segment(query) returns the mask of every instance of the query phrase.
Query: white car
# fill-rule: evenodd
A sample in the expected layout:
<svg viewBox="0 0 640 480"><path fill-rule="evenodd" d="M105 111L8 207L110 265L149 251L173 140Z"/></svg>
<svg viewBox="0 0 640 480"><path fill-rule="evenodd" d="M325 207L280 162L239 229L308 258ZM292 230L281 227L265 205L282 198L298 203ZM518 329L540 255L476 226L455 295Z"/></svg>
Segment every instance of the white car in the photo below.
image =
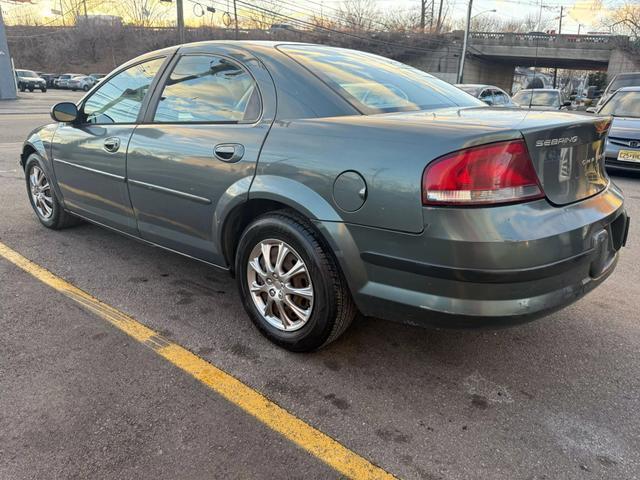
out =
<svg viewBox="0 0 640 480"><path fill-rule="evenodd" d="M67 84L67 88L74 90L72 91L80 90L87 91L91 89L96 83L96 79L90 76L77 76L70 79Z"/></svg>
<svg viewBox="0 0 640 480"><path fill-rule="evenodd" d="M81 76L81 74L67 73L61 75L54 80L54 87L64 89L68 88L68 82L73 78L79 76Z"/></svg>

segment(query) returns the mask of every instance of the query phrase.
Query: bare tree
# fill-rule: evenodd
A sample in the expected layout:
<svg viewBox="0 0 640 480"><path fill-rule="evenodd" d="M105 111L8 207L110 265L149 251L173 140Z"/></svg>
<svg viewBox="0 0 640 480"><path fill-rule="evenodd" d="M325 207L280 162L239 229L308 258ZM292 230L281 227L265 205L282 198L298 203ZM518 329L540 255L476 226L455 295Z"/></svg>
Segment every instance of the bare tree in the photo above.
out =
<svg viewBox="0 0 640 480"><path fill-rule="evenodd" d="M420 13L419 9L405 10L390 9L388 12L386 12L380 16L380 22L377 26L391 32L398 32L413 31L419 28L420 24Z"/></svg>
<svg viewBox="0 0 640 480"><path fill-rule="evenodd" d="M622 34L626 34L635 37L640 37L640 4L634 1L625 4L619 7L614 9L612 13L603 20L602 25L608 28L613 32Z"/></svg>
<svg viewBox="0 0 640 480"><path fill-rule="evenodd" d="M380 11L372 0L344 0L338 11L338 15L342 20L345 29L360 32L374 30L376 26L381 27L378 23L381 19Z"/></svg>
<svg viewBox="0 0 640 480"><path fill-rule="evenodd" d="M274 24L287 24L287 19L282 12L282 7L277 0L261 0L252 2L253 6L241 11L242 15L245 19L243 23L246 27L265 30L270 28Z"/></svg>
<svg viewBox="0 0 640 480"><path fill-rule="evenodd" d="M116 3L118 14L123 17L125 22L138 26L145 27L156 26L165 22L169 12L169 8L165 2L164 4L159 0L122 0Z"/></svg>

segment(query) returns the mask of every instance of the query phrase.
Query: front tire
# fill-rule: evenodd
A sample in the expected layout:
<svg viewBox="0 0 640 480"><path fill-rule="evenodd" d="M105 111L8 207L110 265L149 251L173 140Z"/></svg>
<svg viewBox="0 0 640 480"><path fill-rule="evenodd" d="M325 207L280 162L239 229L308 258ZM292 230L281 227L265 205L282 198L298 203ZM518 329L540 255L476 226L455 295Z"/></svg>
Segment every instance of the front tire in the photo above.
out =
<svg viewBox="0 0 640 480"><path fill-rule="evenodd" d="M244 231L239 242L236 255L236 276L244 307L252 321L263 335L276 344L290 351L303 352L315 350L335 340L347 329L357 312L346 283L333 256L307 221L295 212L284 210L263 215L252 222Z"/></svg>
<svg viewBox="0 0 640 480"><path fill-rule="evenodd" d="M88 85L84 85L83 87L83 91L87 92L88 90L89 92L90 87Z"/></svg>
<svg viewBox="0 0 640 480"><path fill-rule="evenodd" d="M72 226L82 222L78 218L71 215L63 209L57 197L50 181L43 166L41 158L37 154L33 153L28 157L25 167L25 172L27 191L31 205L39 220L45 227L56 230Z"/></svg>

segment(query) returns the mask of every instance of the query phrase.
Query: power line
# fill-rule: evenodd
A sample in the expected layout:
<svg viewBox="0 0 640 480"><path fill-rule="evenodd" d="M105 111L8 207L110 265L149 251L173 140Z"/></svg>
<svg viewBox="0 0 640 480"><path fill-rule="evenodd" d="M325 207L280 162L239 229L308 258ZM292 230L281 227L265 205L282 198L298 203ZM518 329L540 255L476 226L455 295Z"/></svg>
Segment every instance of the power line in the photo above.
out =
<svg viewBox="0 0 640 480"><path fill-rule="evenodd" d="M439 52L441 50L413 46L396 42L383 40L371 37L365 37L349 32L342 31L323 26L318 25L302 20L268 9L251 4L242 0L236 0L238 4L244 5L251 10L269 14L274 17L287 19L290 22L307 27L311 27L317 30L321 30L325 32L344 36L364 41L398 47L418 52L429 53ZM303 31L302 33L306 33L309 31ZM194 2L195 0L188 0Z"/></svg>

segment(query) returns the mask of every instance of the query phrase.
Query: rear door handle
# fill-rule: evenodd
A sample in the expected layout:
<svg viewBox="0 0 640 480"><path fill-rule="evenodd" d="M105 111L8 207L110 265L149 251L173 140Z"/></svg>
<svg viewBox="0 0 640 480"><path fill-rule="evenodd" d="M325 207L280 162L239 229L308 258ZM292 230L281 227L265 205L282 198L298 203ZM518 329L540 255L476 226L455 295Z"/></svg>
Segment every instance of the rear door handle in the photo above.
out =
<svg viewBox="0 0 640 480"><path fill-rule="evenodd" d="M120 139L117 137L110 137L104 140L104 149L108 152L113 153L117 152L120 146Z"/></svg>
<svg viewBox="0 0 640 480"><path fill-rule="evenodd" d="M240 144L230 143L226 143L224 144L219 144L214 147L214 156L218 159L225 162L231 163L239 161L243 157L244 153L244 146Z"/></svg>

